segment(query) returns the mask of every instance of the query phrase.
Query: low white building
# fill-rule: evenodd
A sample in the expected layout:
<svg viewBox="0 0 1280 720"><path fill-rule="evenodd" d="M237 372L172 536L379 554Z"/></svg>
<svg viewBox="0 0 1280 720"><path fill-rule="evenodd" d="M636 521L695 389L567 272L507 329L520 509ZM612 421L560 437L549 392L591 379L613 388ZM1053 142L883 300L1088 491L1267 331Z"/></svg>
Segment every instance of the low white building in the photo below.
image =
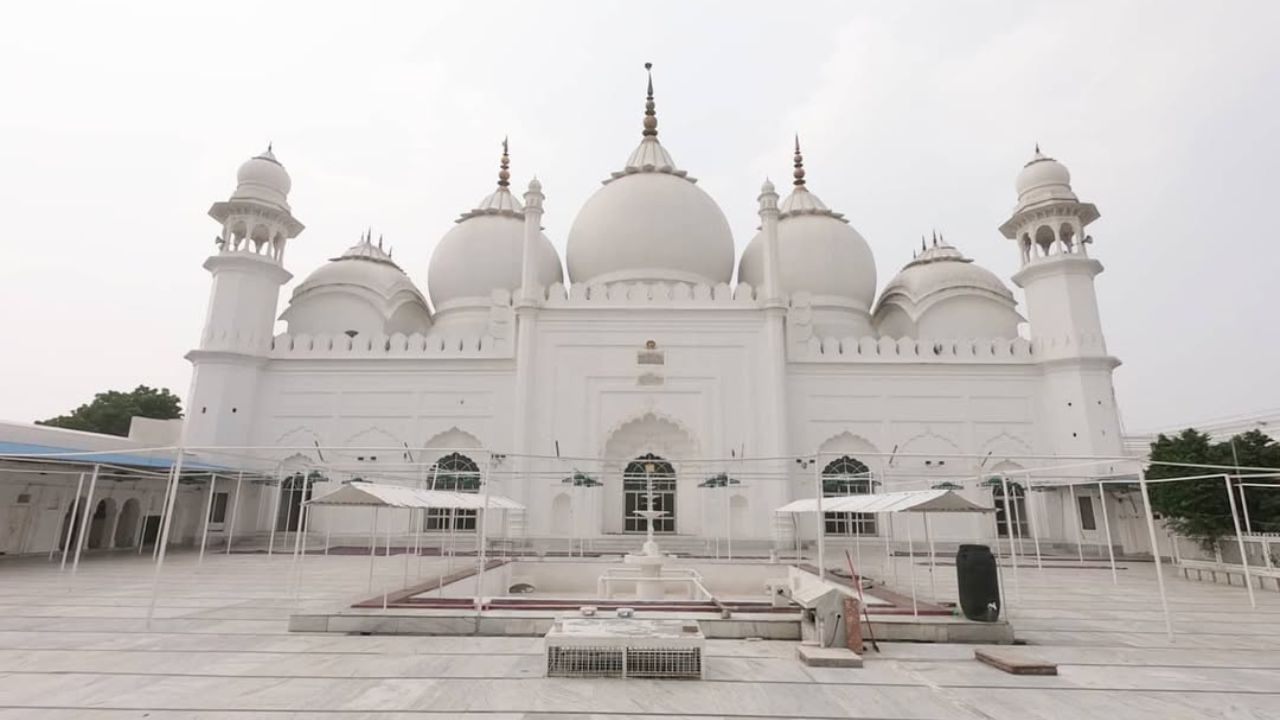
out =
<svg viewBox="0 0 1280 720"><path fill-rule="evenodd" d="M835 494L921 487L968 478L964 492L987 503L1001 491L980 478L1088 458L1125 455L1111 377L1119 361L1107 352L1093 282L1102 270L1086 230L1100 213L1074 193L1066 167L1038 150L1017 175L1010 217L991 219L1022 263L1012 280L1026 295L1021 311L1008 284L941 237L928 240L877 295L877 265L855 222L823 203L808 182L797 142L792 186L781 194L767 181L759 192L759 231L738 259L729 223L717 204L660 144L651 85L639 143L578 212L567 235L565 263L541 229L543 191L536 179L520 197L512 192L505 148L497 184L439 240L428 268L401 268L369 234L297 283L283 312L276 302L291 278L285 250L304 229L288 200L292 179L270 149L242 164L233 194L209 210L220 229L217 251L204 262L213 283L200 344L187 355L194 367L183 442L212 466L250 468L288 481L279 509L244 514L245 532L293 528L309 476L330 484L353 478L477 489L481 478L527 507L494 532L533 543L574 534L599 537L645 530L635 515L653 483L662 533L693 537L732 532L737 539L789 548L796 528L773 509L816 492L819 476ZM1019 503L1019 520L1048 542L1076 543L1076 509L1094 513L1093 499L1072 501L1063 489ZM988 515L936 523L935 535L943 543L993 538L997 522ZM867 518L831 517L827 533L883 536L889 529ZM367 521L316 515L315 531L367 537ZM1081 470L1082 478L1133 472L1132 463ZM602 484L579 490L560 481L576 469ZM741 481L719 490L704 485L720 472ZM1090 516L1085 540L1098 542L1102 524ZM425 520L429 532L448 529L447 516ZM426 293L409 276L426 270Z"/></svg>

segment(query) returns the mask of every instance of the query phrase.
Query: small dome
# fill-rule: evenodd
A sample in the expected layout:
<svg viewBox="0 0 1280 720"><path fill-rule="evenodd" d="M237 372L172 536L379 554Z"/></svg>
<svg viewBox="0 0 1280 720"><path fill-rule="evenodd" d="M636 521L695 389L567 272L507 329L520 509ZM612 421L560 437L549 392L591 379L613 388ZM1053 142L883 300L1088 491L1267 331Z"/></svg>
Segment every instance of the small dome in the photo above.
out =
<svg viewBox="0 0 1280 720"><path fill-rule="evenodd" d="M807 292L815 296L833 296L852 300L856 308L868 312L875 298L876 274L874 258L866 241L841 215L828 209L817 196L799 185L780 205L778 229L779 276L782 291L791 294ZM757 233L744 251L739 268L739 280L755 287L763 286L763 263L764 241L762 233Z"/></svg>
<svg viewBox="0 0 1280 720"><path fill-rule="evenodd" d="M231 199L236 200L244 199L261 201L288 210L287 196L291 189L291 178L283 166L277 159L269 146L267 150L242 164L237 173L237 187Z"/></svg>
<svg viewBox="0 0 1280 720"><path fill-rule="evenodd" d="M1015 185L1018 196L1018 207L1023 208L1048 200L1078 200L1070 186L1070 174L1067 168L1056 160L1042 154L1037 145L1033 159L1026 164L1018 176Z"/></svg>
<svg viewBox="0 0 1280 720"><path fill-rule="evenodd" d="M348 333L365 334L426 332L430 326L430 314L423 297L411 280L381 247L372 243L370 235L366 235L361 241L313 272L293 290L289 304L281 318L287 322L290 334Z"/></svg>
<svg viewBox="0 0 1280 720"><path fill-rule="evenodd" d="M1017 337L1017 324L1023 320L1016 312L1016 302L1011 291L995 274L975 263L946 242L936 238L933 246L925 248L888 283L882 292L875 313L876 324L881 333L888 336L941 337L954 338Z"/></svg>
<svg viewBox="0 0 1280 720"><path fill-rule="evenodd" d="M503 183L475 209L464 214L435 247L429 264L428 289L433 306L437 312L462 304L489 305L494 290L517 291L522 281L524 218L522 205ZM533 260L536 283L544 287L563 281L563 273L558 253L548 238L540 232Z"/></svg>

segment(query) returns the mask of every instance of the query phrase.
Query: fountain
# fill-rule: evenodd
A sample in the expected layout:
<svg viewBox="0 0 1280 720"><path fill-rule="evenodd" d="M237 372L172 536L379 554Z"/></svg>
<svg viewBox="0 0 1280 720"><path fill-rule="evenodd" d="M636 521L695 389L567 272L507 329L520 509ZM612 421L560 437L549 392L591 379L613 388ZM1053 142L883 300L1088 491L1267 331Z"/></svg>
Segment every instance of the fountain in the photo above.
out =
<svg viewBox="0 0 1280 720"><path fill-rule="evenodd" d="M662 555L654 538L653 521L665 515L666 511L648 509L635 511L636 516L647 519L647 537L639 554L626 554L623 559L624 564L637 568L640 577L636 582L636 598L644 600L659 600L665 598L665 585L663 581L663 567L669 559ZM652 508L652 488L650 482L649 499Z"/></svg>

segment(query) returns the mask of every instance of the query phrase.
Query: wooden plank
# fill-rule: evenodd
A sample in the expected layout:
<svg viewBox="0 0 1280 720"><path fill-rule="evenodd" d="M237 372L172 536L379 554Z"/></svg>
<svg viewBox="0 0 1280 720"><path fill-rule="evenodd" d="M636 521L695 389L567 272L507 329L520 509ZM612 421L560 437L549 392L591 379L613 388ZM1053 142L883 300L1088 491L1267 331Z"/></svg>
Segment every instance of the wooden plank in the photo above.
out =
<svg viewBox="0 0 1280 720"><path fill-rule="evenodd" d="M1010 674L1021 675L1055 676L1058 674L1057 665L1033 657L1017 649L1011 648L981 648L974 651L975 658L980 661Z"/></svg>

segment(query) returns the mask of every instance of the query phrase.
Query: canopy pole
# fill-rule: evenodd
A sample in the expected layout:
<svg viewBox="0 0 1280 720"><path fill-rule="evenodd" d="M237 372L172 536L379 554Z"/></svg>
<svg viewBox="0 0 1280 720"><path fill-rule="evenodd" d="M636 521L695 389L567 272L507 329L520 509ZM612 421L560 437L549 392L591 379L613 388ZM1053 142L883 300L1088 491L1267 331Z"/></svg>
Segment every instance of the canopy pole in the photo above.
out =
<svg viewBox="0 0 1280 720"><path fill-rule="evenodd" d="M923 520L929 555L930 588L932 601L937 604L939 600L936 588L935 555L934 545L931 534L929 512L923 512Z"/></svg>
<svg viewBox="0 0 1280 720"><path fill-rule="evenodd" d="M886 530L886 534L884 538L884 552L885 556L884 571L886 574L892 561L890 550L890 541L892 540L891 525L885 526L881 524L884 522L891 522L891 514L887 514L882 513L872 515L877 524L877 531L884 526ZM880 484L884 492L888 491L882 472L880 475ZM871 487L872 493L875 494L875 484L873 483Z"/></svg>
<svg viewBox="0 0 1280 720"><path fill-rule="evenodd" d="M167 551L167 544L171 530L173 513L183 461L183 450L180 445L176 450L176 458L173 468L173 478L168 489L168 500L166 513L162 518L160 535L158 539L159 547L153 579L151 596L146 619L145 627L149 630L157 601L160 578Z"/></svg>
<svg viewBox="0 0 1280 720"><path fill-rule="evenodd" d="M368 592L372 592L377 544L377 525L379 510L378 506L374 506L370 532L370 560L368 582Z"/></svg>
<svg viewBox="0 0 1280 720"><path fill-rule="evenodd" d="M300 609L301 603L301 593L303 581L304 562L306 554L306 545L303 541L296 563L295 588L294 597L295 603ZM305 535L313 509L309 504L305 504L300 507L300 531Z"/></svg>
<svg viewBox="0 0 1280 720"><path fill-rule="evenodd" d="M799 533L798 517L798 513L790 513L793 526L793 537L795 549L795 558L797 563L801 562L801 541Z"/></svg>
<svg viewBox="0 0 1280 720"><path fill-rule="evenodd" d="M402 582L404 587L408 588L408 584L410 561L410 551L413 545L413 540L411 536L406 542L404 557ZM409 529L412 530L412 523L414 512L413 508L409 508Z"/></svg>
<svg viewBox="0 0 1280 720"><path fill-rule="evenodd" d="M1113 585L1118 585L1118 577L1114 554L1114 550L1110 528L1105 496L1105 487L1103 483L1099 481L1098 486L1100 497L1100 507L1104 523L1105 544L1108 554L1111 572L1113 579Z"/></svg>
<svg viewBox="0 0 1280 720"><path fill-rule="evenodd" d="M1012 524L1013 517L1010 499L1010 494L1007 475L1000 475L1003 491L1003 499L1005 507L1005 515L1006 537L1009 543L1013 573L1015 596L1020 600L1020 586L1018 569L1017 550L1014 540L1014 530Z"/></svg>
<svg viewBox="0 0 1280 720"><path fill-rule="evenodd" d="M477 612L481 612L483 605L483 575L485 570L486 556L488 513L491 495L490 468L493 459L492 452L489 452L486 457L482 478L484 484L482 506L477 519L479 526L479 549L477 553L477 574L475 608Z"/></svg>
<svg viewBox="0 0 1280 720"><path fill-rule="evenodd" d="M1244 578L1251 607L1256 609L1256 603L1248 559L1245 546L1241 532L1241 528L1234 490L1229 475L1224 474L1223 478L1229 499L1235 533L1238 547L1241 557ZM1153 555L1159 563L1158 549L1153 542Z"/></svg>
<svg viewBox="0 0 1280 720"><path fill-rule="evenodd" d="M818 575L820 579L825 579L826 572L825 563L825 516L823 512L823 495L824 491L822 479L821 453L815 454L814 471L817 529L817 555Z"/></svg>
<svg viewBox="0 0 1280 720"><path fill-rule="evenodd" d="M1145 474L1145 469L1139 464L1138 473L1140 487L1155 567L1159 592L1165 621L1168 638L1172 643L1174 636L1171 617L1168 604L1162 569L1162 565L1158 549L1155 525Z"/></svg>
<svg viewBox="0 0 1280 720"><path fill-rule="evenodd" d="M286 501L286 515L284 527L286 547L287 549L287 534L290 530L290 526L293 525L293 531L295 534L295 544L294 555L296 555L297 526L292 514L292 509L297 490L292 482L289 491L289 497ZM305 476L303 482L306 482Z"/></svg>
<svg viewBox="0 0 1280 720"><path fill-rule="evenodd" d="M996 536L993 544L995 548L995 558L997 573L998 587L1002 612L1008 615L1007 600L1007 595L1005 587L1005 579L1003 574L1002 557L998 533L998 520L996 526Z"/></svg>
<svg viewBox="0 0 1280 720"><path fill-rule="evenodd" d="M1042 557L1039 539L1040 534L1035 509L1028 503L1026 509L1029 523L1029 527L1033 540L1033 545L1036 556L1037 571L1043 573ZM1029 473L1026 478L1027 482L1027 493L1031 492L1031 479ZM1036 495L1042 497L1040 503L1042 510L1045 505L1043 498L1043 492L1037 492ZM1024 498L1028 496L1024 492Z"/></svg>
<svg viewBox="0 0 1280 720"><path fill-rule="evenodd" d="M233 501L232 504L230 521L227 526L225 554L230 555L232 544L236 523L238 519L238 510L240 502L241 487L244 473L240 471L237 477Z"/></svg>
<svg viewBox="0 0 1280 720"><path fill-rule="evenodd" d="M325 538L323 551L323 555L327 557L329 553L331 542L332 522L332 518L325 514Z"/></svg>
<svg viewBox="0 0 1280 720"><path fill-rule="evenodd" d="M295 564L299 555L300 547L304 544L302 526L302 518L304 506L304 501L309 499L311 482L310 478L303 479L303 490L297 492L299 511L295 526L295 542L293 554ZM294 503L290 501L290 510Z"/></svg>
<svg viewBox="0 0 1280 720"><path fill-rule="evenodd" d="M1027 557L1025 550L1023 530L1022 514L1026 509L1028 505L1028 488L1022 487L1022 503L1017 503L1018 497L1014 496L1012 501L1013 515L1013 528L1017 544L1017 551L1021 554L1023 558ZM1014 487L1018 486L1015 480Z"/></svg>
<svg viewBox="0 0 1280 720"><path fill-rule="evenodd" d="M272 513L270 520L270 527L268 553L268 557L272 556L274 548L274 540L276 532L276 527L278 523L278 512L281 501L281 497L283 490L283 470L277 472L276 483L276 489Z"/></svg>
<svg viewBox="0 0 1280 720"><path fill-rule="evenodd" d="M136 555L141 556L143 547L146 529L146 519L150 514L151 509L154 503L154 499L148 496L148 503L146 512L142 516L138 525L138 529L135 537L137 550ZM167 483L165 489L167 492Z"/></svg>
<svg viewBox="0 0 1280 720"><path fill-rule="evenodd" d="M1075 493L1074 485L1068 485L1069 501L1073 509L1073 514L1075 521L1075 525L1077 541L1078 560L1080 565L1084 565L1083 550L1083 530L1078 499Z"/></svg>
<svg viewBox="0 0 1280 720"><path fill-rule="evenodd" d="M65 537L63 540L62 555L60 567L60 572L65 571L68 555L76 535L76 529L80 519L79 515L82 509L81 492L83 488L84 473L80 473L71 508L71 516L70 521L66 523Z"/></svg>
<svg viewBox="0 0 1280 720"><path fill-rule="evenodd" d="M908 518L906 524L907 528L908 546L908 558L910 574L911 586L912 606L913 616L918 616L918 607L916 577L915 568L913 542L911 523Z"/></svg>
<svg viewBox="0 0 1280 720"><path fill-rule="evenodd" d="M295 534L295 544L292 562L293 567L296 571L300 562L300 558L305 552L305 526L304 522L309 506L309 504L299 503L299 510Z"/></svg>
<svg viewBox="0 0 1280 720"><path fill-rule="evenodd" d="M898 574L897 563L893 561L892 551L892 547L896 542L896 519L894 513L888 513L888 535L886 545L886 559L889 564L893 581L896 585L898 581Z"/></svg>
<svg viewBox="0 0 1280 720"><path fill-rule="evenodd" d="M732 524L730 488L726 480L724 487L725 498L724 502L726 541L726 552L728 561L732 561Z"/></svg>
<svg viewBox="0 0 1280 720"><path fill-rule="evenodd" d="M420 579L422 575L422 557L423 553L422 534L422 528L426 511L426 508L419 508L416 514L416 518L411 518L415 534L415 578Z"/></svg>
<svg viewBox="0 0 1280 720"><path fill-rule="evenodd" d="M1239 483L1239 479L1237 476L1237 485L1240 496L1239 500L1241 509L1243 515L1245 532L1249 535L1253 533L1251 525L1250 515L1248 510L1245 484Z"/></svg>
<svg viewBox="0 0 1280 720"><path fill-rule="evenodd" d="M153 542L153 561L158 558L160 549L159 539L160 533L163 527L164 519L168 516L169 494L169 486L173 479L173 468L172 465L166 478L166 484L164 492L161 497L162 502L162 506L160 510L160 522L157 527L157 531L156 536Z"/></svg>
<svg viewBox="0 0 1280 720"><path fill-rule="evenodd" d="M453 572L454 561L456 550L456 524L457 520L456 515L456 508L450 508L449 534L449 550L448 569L449 573Z"/></svg>
<svg viewBox="0 0 1280 720"><path fill-rule="evenodd" d="M211 514L216 486L216 474L210 474L209 492L205 510L198 561L198 565L202 565L207 543L207 539L211 518Z"/></svg>
<svg viewBox="0 0 1280 720"><path fill-rule="evenodd" d="M76 540L76 548L72 568L72 575L77 574L82 549L86 547L88 542L88 533L92 517L95 513L93 503L97 481L100 471L100 465L94 464L87 492L87 498L80 519L80 532Z"/></svg>

